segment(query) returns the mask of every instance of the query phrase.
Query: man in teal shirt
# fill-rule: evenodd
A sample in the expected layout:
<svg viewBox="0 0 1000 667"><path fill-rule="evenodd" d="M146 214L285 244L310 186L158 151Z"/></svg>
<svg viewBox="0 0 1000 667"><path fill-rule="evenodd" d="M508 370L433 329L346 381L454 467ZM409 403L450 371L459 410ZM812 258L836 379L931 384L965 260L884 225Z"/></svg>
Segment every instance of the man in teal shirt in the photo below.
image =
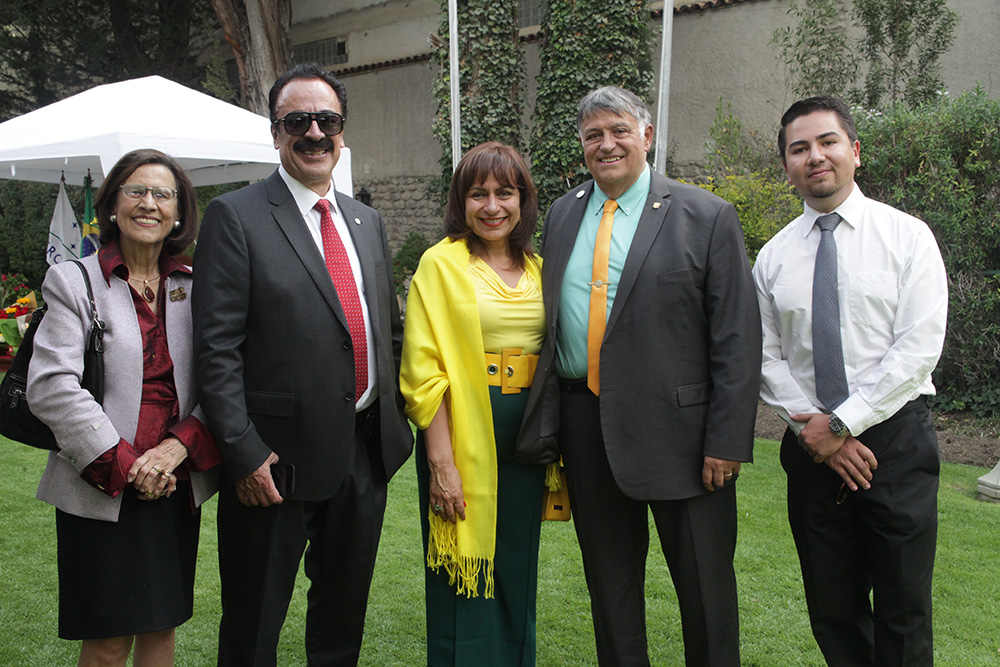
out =
<svg viewBox="0 0 1000 667"><path fill-rule="evenodd" d="M738 609L733 559L736 541L736 479L742 462L751 460L761 356L761 327L741 228L734 207L708 192L653 173L645 161L654 134L648 110L634 94L608 86L591 92L581 101L578 122L586 164L594 178L557 200L548 213L541 252L548 332L526 412L518 450L525 459L564 456L574 520L591 597L599 664L613 666L648 665L644 590L645 562L648 549L648 512L652 512L679 599L687 665L739 665Z"/></svg>

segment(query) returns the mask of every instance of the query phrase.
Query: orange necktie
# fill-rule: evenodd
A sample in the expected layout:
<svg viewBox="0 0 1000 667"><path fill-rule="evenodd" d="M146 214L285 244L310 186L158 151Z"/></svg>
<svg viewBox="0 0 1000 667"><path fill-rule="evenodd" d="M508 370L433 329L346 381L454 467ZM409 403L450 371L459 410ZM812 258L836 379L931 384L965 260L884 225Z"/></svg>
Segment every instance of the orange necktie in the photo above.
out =
<svg viewBox="0 0 1000 667"><path fill-rule="evenodd" d="M596 238L592 274L588 330L588 388L597 396L600 392L600 351L606 327L607 313L608 276L610 245L614 215L618 205L616 201L610 199L605 202Z"/></svg>

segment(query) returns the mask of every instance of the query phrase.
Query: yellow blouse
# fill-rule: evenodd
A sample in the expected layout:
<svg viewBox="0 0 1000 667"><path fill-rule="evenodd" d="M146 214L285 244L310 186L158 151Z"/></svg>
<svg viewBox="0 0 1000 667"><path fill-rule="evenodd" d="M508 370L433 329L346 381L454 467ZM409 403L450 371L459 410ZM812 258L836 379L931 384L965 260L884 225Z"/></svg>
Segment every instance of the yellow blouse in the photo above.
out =
<svg viewBox="0 0 1000 667"><path fill-rule="evenodd" d="M475 288L481 329L485 351L500 353L503 349L520 348L523 354L539 354L545 335L545 315L541 289L529 271L524 271L515 287L510 287L484 260L472 255L469 264L469 273Z"/></svg>

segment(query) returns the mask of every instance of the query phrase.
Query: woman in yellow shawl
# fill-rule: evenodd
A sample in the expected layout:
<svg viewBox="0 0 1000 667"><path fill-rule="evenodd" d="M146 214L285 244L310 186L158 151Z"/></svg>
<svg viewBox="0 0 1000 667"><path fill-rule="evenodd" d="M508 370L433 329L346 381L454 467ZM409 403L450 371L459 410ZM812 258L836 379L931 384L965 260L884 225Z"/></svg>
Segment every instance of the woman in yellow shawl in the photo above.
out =
<svg viewBox="0 0 1000 667"><path fill-rule="evenodd" d="M537 193L523 158L513 148L490 141L467 152L453 176L445 216L446 238L424 253L411 285L407 303L400 386L407 403L407 414L418 427L417 461L422 525L427 557L426 592L428 665L464 665L509 667L535 664L535 612L538 552L545 466L517 463L513 448L545 331L539 259L530 249L537 222Z"/></svg>

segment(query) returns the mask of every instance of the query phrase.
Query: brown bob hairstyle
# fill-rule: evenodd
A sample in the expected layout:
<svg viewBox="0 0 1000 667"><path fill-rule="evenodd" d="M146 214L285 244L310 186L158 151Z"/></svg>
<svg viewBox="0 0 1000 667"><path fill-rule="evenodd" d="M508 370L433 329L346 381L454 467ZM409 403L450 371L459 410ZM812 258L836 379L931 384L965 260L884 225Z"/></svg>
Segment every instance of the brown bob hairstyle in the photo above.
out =
<svg viewBox="0 0 1000 667"><path fill-rule="evenodd" d="M119 239L120 231L116 222L112 220L120 194L120 187L126 183L134 171L141 166L151 164L163 165L171 171L175 179L177 192L177 211L181 225L170 233L165 240L161 252L170 255L175 255L184 251L194 240L197 234L198 209L194 187L181 166L173 158L155 149L137 149L123 155L113 167L99 190L95 202L95 212L100 228L99 240L102 244Z"/></svg>
<svg viewBox="0 0 1000 667"><path fill-rule="evenodd" d="M452 178L444 218L445 233L453 240L465 239L472 254L479 256L485 253L485 244L470 228L466 222L465 197L471 188L484 182L491 174L501 186L516 188L519 192L521 220L508 236L508 255L514 266L523 267L525 255L533 256L532 244L538 221L538 206L537 191L524 158L513 147L496 142L485 142L471 149L461 160Z"/></svg>

